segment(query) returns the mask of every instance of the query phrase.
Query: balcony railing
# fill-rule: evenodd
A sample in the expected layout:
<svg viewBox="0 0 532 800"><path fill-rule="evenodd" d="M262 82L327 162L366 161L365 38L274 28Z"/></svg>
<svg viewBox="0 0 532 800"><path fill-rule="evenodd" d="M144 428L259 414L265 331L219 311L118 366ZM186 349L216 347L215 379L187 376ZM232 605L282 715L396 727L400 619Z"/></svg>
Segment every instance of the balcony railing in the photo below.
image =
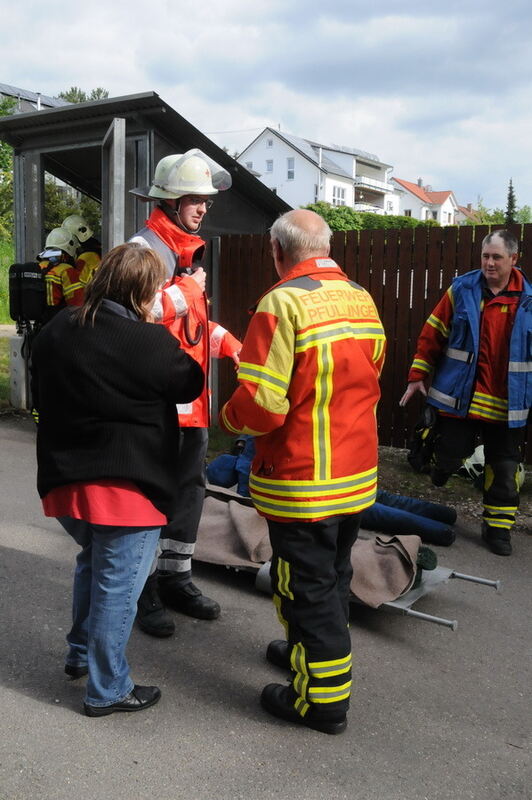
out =
<svg viewBox="0 0 532 800"><path fill-rule="evenodd" d="M364 176L355 176L354 180L355 186L364 186L378 191L389 192L393 192L393 186L383 181L378 180Z"/></svg>
<svg viewBox="0 0 532 800"><path fill-rule="evenodd" d="M355 211L362 212L369 212L384 215L385 213L384 209L380 207L368 204L369 203L364 203L356 202L353 207Z"/></svg>

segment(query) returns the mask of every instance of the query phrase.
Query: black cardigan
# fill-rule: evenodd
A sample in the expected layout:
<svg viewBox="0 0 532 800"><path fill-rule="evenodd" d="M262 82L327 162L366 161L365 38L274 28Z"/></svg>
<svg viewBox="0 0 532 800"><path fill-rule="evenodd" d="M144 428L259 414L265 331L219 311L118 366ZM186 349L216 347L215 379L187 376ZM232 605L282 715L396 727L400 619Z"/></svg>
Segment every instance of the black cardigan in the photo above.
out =
<svg viewBox="0 0 532 800"><path fill-rule="evenodd" d="M89 323L81 327L72 318L72 309L65 309L43 328L34 341L32 353L32 387L34 403L39 412L37 443L38 476L37 487L41 498L53 488L75 482L112 478L130 480L139 487L160 511L172 517L179 466L176 403L190 402L200 394L204 381L202 368L181 349L176 339L161 325L146 323L119 315L109 308L102 307L97 313L94 328Z"/></svg>

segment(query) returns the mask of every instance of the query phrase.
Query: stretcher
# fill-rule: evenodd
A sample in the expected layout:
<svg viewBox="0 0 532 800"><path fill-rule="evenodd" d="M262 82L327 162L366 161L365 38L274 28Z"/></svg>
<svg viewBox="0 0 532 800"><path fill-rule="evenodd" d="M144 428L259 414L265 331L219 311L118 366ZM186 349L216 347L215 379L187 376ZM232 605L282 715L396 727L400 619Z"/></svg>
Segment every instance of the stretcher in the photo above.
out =
<svg viewBox="0 0 532 800"><path fill-rule="evenodd" d="M474 583L494 588L499 593L502 589L501 580L493 580L461 573L452 569L438 566L433 570L423 570L421 581L417 587L411 589L403 595L392 601L386 602L380 605L378 609L386 609L392 612L440 625L456 631L458 627L458 621L437 616L412 609L413 604L421 598L429 594L440 586L447 583L452 579L456 579ZM255 585L258 590L271 594L271 585L269 572L270 562L265 562L258 571L256 576ZM351 602L363 605L355 595L351 595Z"/></svg>

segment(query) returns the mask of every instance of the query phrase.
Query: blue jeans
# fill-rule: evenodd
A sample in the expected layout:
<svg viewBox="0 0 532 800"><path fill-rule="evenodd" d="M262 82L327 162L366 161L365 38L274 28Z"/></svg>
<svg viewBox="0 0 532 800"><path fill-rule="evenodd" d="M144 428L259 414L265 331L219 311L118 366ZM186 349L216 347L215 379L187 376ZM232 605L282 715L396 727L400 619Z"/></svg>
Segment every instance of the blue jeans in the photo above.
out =
<svg viewBox="0 0 532 800"><path fill-rule="evenodd" d="M67 637L69 651L66 661L70 666L88 666L88 680L86 690L86 703L95 706L106 706L122 700L132 691L134 684L129 675L129 667L125 653L136 613L138 599L148 575L158 542L160 528L116 527L97 525L68 517L62 517L57 520L82 548L77 558L73 589L73 626Z"/></svg>

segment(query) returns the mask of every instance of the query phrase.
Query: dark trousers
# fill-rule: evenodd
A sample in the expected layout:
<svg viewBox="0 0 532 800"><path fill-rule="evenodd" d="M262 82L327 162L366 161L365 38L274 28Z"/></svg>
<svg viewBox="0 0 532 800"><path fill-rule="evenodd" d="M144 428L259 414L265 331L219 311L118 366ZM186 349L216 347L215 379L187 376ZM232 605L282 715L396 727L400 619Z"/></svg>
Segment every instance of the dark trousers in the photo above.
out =
<svg viewBox="0 0 532 800"><path fill-rule="evenodd" d="M463 460L472 454L479 437L484 446L485 465L483 491L483 522L491 529L502 531L509 531L514 523L519 501L519 486L517 480L518 467L522 457L523 428L510 428L504 424L482 422L478 420L462 419L438 416L434 456L436 468L452 474L461 466Z"/></svg>
<svg viewBox="0 0 532 800"><path fill-rule="evenodd" d="M184 427L180 429L179 474L176 478L178 489L179 505L168 525L162 528L159 543L161 554L157 561L158 570L174 574L176 578L185 578L191 574L191 560L194 550L205 494L205 461L208 444L208 428L188 428Z"/></svg>
<svg viewBox="0 0 532 800"><path fill-rule="evenodd" d="M349 617L349 588L352 576L351 549L357 537L361 515L342 515L315 522L306 521L285 523L267 520L273 553L270 571L276 609L291 648L292 686L294 693L294 707L303 717L308 713L327 715L345 714L348 708L351 688L351 641L348 627Z"/></svg>

